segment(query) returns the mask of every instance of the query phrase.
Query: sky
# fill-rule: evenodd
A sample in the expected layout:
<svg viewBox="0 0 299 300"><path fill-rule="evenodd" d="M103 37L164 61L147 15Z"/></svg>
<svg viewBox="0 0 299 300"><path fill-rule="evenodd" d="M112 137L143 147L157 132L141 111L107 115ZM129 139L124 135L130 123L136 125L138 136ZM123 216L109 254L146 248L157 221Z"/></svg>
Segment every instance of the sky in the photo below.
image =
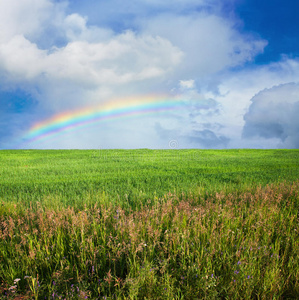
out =
<svg viewBox="0 0 299 300"><path fill-rule="evenodd" d="M140 148L163 149L229 149L233 148L290 149L299 149L299 33L299 0L119 0L0 0L0 149L131 149Z"/></svg>

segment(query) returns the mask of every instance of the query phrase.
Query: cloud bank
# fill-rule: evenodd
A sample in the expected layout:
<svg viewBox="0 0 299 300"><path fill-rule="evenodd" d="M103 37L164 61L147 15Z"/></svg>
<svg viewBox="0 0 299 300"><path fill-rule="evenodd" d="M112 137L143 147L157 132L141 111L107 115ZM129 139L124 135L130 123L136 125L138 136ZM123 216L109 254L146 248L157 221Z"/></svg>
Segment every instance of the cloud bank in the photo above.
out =
<svg viewBox="0 0 299 300"><path fill-rule="evenodd" d="M299 113L299 84L291 83L278 86L262 91L252 98L249 110L244 116L245 124L243 131L243 137L245 138L260 137L266 139L278 139L279 143L278 146L282 148L299 148L299 121L298 117Z"/></svg>

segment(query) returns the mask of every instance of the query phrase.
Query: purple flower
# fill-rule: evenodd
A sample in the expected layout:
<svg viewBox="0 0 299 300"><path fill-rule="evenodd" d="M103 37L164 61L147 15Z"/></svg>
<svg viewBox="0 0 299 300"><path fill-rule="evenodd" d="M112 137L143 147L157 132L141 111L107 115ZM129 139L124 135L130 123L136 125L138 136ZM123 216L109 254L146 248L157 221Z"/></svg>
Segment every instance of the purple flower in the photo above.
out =
<svg viewBox="0 0 299 300"><path fill-rule="evenodd" d="M240 265L241 263L241 261L237 261L239 262L236 264Z"/></svg>
<svg viewBox="0 0 299 300"><path fill-rule="evenodd" d="M213 274L212 273L211 278L213 278Z"/></svg>

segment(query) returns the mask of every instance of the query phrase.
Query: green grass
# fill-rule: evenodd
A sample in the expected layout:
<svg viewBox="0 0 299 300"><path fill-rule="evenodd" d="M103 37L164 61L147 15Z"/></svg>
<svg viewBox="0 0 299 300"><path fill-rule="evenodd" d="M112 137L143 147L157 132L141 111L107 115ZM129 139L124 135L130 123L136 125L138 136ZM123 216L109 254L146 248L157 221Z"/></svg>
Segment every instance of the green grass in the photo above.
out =
<svg viewBox="0 0 299 300"><path fill-rule="evenodd" d="M285 181L291 182L299 178L299 150L230 150L226 151L200 150L145 150L98 150L82 151L78 150L48 151L34 151L30 150L0 151L0 199L6 202L17 202L27 203L44 202L45 199L58 197L61 205L81 206L87 195L104 194L109 203L114 202L118 204L133 206L138 202L162 196L169 192L182 193L198 192L200 190L211 192L225 190L243 190L249 187Z"/></svg>
<svg viewBox="0 0 299 300"><path fill-rule="evenodd" d="M237 150L219 151L181 150L165 151L155 150L25 151L0 151L0 299L299 299L299 217L299 150Z"/></svg>

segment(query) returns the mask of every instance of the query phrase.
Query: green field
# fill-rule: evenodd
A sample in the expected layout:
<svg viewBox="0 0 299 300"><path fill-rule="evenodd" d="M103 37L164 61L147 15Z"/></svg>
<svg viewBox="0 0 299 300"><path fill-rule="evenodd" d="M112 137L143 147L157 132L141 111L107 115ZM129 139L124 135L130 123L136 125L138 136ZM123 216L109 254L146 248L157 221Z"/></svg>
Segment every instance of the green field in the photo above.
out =
<svg viewBox="0 0 299 300"><path fill-rule="evenodd" d="M299 299L299 294L299 179L299 150L141 150L6 150L0 152L0 299Z"/></svg>
<svg viewBox="0 0 299 300"><path fill-rule="evenodd" d="M87 194L96 195L103 195L111 202L128 202L132 206L136 205L136 202L145 201L154 197L161 197L169 192L178 194L202 191L210 192L228 190L242 190L251 187L286 181L291 182L299 178L299 150L230 150L226 151L200 150L145 150L96 150L82 151L78 150L48 151L43 150L39 151L24 150L0 152L0 199L6 202L42 202L49 198L57 196L61 204L76 206L85 202Z"/></svg>

